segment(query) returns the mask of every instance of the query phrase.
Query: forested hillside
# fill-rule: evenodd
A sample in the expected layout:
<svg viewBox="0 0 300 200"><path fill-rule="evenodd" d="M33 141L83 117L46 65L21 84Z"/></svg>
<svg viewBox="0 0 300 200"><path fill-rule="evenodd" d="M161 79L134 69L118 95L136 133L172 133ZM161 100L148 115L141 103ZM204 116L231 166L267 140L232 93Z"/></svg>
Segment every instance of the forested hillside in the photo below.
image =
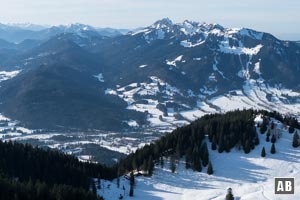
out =
<svg viewBox="0 0 300 200"><path fill-rule="evenodd" d="M193 122L189 125L178 128L171 133L167 134L156 141L139 149L122 160L112 167L107 167L100 164L88 163L79 162L77 158L73 156L64 154L57 151L40 149L34 147L13 142L4 142L0 141L0 199L49 199L53 200L76 199L100 199L96 195L96 187L101 187L100 183L95 183L96 179L102 179L111 180L131 172L140 172L151 177L155 164L163 166L165 158L169 158L170 168L173 173L176 170L175 161L185 157L185 167L201 172L204 166L207 170L206 173L210 175L214 173L213 167L214 163L210 159L209 152L215 151L219 153L229 152L234 148L247 154L249 153L260 143L258 134L265 134L267 142L271 141L272 145L271 154L276 152L274 143L276 139L273 134L270 134L270 129L274 129L274 125L271 119L275 119L279 121L288 128L289 133L294 133L294 137L293 141L290 145L295 148L299 148L299 136L295 130L300 128L300 124L295 117L286 117L276 112L272 112L251 110L243 110L241 111L234 111L223 114L215 114L207 115ZM255 123L255 119L259 115L261 118L261 123ZM261 155L263 157L267 154L263 148Z"/></svg>
<svg viewBox="0 0 300 200"><path fill-rule="evenodd" d="M201 171L202 166L207 166L209 163L208 147L219 152L219 153L228 152L233 148L243 151L246 155L259 144L259 138L255 127L260 125L254 123L254 119L258 114L262 114L263 118L263 122L260 128L261 131L269 125L269 118L271 117L290 127L290 133L292 133L295 128L299 129L300 125L296 118L282 115L276 112L260 111L249 109L251 110L240 110L228 112L224 114L215 114L207 115L197 120L186 126L178 128L171 133L167 134L160 139L151 144L139 149L134 153L129 155L126 159L122 160L119 165L120 171L124 172L132 170L143 170L147 172L151 175L154 167L154 163L160 163L163 157L172 157L169 159L180 158L185 156L187 168L191 168L197 171ZM207 135L209 143L203 140Z"/></svg>
<svg viewBox="0 0 300 200"><path fill-rule="evenodd" d="M115 177L115 167L108 168L99 164L85 163L79 162L78 159L72 156L63 154L57 151L49 150L45 150L22 144L9 142L4 142L0 141L0 199L31 199L98 199L95 194L94 194L88 190L95 187L92 178L98 178L111 179Z"/></svg>

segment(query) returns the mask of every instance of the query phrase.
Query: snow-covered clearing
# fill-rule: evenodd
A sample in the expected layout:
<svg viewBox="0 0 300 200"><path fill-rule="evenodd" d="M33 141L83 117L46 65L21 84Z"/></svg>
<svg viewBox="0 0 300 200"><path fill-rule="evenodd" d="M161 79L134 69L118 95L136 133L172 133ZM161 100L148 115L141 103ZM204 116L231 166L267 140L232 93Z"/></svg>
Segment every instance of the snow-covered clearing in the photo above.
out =
<svg viewBox="0 0 300 200"><path fill-rule="evenodd" d="M161 200L225 200L227 187L231 187L236 200L296 200L300 199L300 148L293 148L291 144L293 135L288 133L279 122L275 122L278 128L282 130L283 134L281 138L275 143L276 149L276 154L270 154L271 143L265 141L266 134L262 135L259 132L260 144L248 154L233 148L230 153L224 153L220 154L216 151L209 150L211 160L214 170L214 174L209 176L206 172L207 168L203 168L201 173L186 169L183 160L177 161L177 168L174 174L169 170L169 162L165 159L164 168L156 166L152 177L136 177L136 184L133 197L128 197L129 187L129 181L124 178L120 179L120 189L116 185L116 179L112 182L106 181L102 181L102 189L97 192L107 200L118 199L121 193L126 199ZM274 177L295 177L295 195L274 195ZM260 155L262 147L265 147L267 155L264 159ZM123 190L123 184L125 188L125 194Z"/></svg>

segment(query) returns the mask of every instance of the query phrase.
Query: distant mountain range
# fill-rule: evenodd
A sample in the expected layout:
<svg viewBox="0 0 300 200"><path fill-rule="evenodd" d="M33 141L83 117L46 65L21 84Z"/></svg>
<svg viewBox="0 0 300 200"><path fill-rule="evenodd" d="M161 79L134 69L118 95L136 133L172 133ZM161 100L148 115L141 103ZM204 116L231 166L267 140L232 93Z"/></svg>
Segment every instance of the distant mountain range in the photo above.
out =
<svg viewBox="0 0 300 200"><path fill-rule="evenodd" d="M124 34L127 31L110 29L102 30L81 24L53 27L36 31L18 28L11 30L0 24L0 82L2 74L14 71L15 77L3 75L0 91L0 112L6 116L20 121L30 128L65 129L93 129L116 130L132 129L145 130L169 130L186 123L205 114L252 107L260 109L275 110L288 114L300 116L300 46L298 42L282 41L269 34L245 28L226 28L218 24L199 23L186 20L181 23L174 23L167 18L158 21L148 27Z"/></svg>
<svg viewBox="0 0 300 200"><path fill-rule="evenodd" d="M87 34L91 34L99 36L114 37L120 35L125 34L130 31L126 29L100 28L95 28L91 26L77 23L75 24L55 26L46 26L31 24L0 24L0 38L12 43L20 43L26 40L46 40L58 34L67 33L74 33L80 35L84 37Z"/></svg>

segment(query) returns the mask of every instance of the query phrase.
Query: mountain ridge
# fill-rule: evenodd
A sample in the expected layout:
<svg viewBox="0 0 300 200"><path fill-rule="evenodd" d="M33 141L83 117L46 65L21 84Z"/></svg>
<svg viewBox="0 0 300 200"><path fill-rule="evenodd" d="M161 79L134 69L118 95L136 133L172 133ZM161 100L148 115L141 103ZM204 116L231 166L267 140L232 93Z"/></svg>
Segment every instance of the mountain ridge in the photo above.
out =
<svg viewBox="0 0 300 200"><path fill-rule="evenodd" d="M44 77L39 69L42 65L48 70L49 74L57 74L55 70L63 68L70 72L69 76L83 71L85 78L76 80L76 84L83 85L89 82L92 88L98 88L97 95L104 99L116 99L121 113L134 112L139 116L147 119L147 123L141 123L144 120L132 119L126 114L119 124L130 122L129 127L134 129L157 128L165 130L169 130L209 113L223 112L239 108L252 108L274 110L299 116L300 110L300 83L298 79L300 72L300 47L297 43L279 40L270 34L258 32L250 29L235 29L225 28L217 24L212 24L192 22L187 20L181 23L174 23L168 19L162 19L141 30L110 38L91 34L84 35L80 32L60 34L16 56L12 56L11 61L6 61L4 69L17 70L22 70L19 76L29 76ZM0 91L3 108L15 106L9 101L15 101L20 110L25 105L21 98L7 97L7 91L24 91L16 78L3 82ZM49 83L49 91L56 91L56 81L63 82L67 77L59 75L57 80L46 79ZM5 109L4 114L22 121L26 115L35 115L34 111L30 112L21 117L11 113L9 109ZM72 88L72 84L68 84L68 90L64 84L59 86L61 90L67 91ZM60 105L53 97L53 105ZM82 99L85 99L85 93L82 87ZM80 116L78 110L71 115ZM71 100L71 96L67 95L65 101ZM54 115L54 113L48 112L43 114ZM26 80L22 85L28 85ZM85 26L80 25L82 30Z"/></svg>

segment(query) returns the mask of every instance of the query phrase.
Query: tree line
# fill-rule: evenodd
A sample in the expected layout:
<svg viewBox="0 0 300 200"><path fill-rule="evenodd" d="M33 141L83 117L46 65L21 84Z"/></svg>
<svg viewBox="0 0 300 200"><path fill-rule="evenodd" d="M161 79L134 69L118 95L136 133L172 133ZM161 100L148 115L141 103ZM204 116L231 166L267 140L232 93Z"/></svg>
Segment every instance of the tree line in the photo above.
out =
<svg viewBox="0 0 300 200"><path fill-rule="evenodd" d="M147 170L151 176L154 167L154 163L162 163L162 157L178 158L186 157L186 167L191 168L196 171L201 171L203 167L209 167L209 174L213 173L212 163L210 162L208 148L216 150L220 153L224 152L228 152L234 147L242 150L246 153L248 153L259 143L257 134L255 129L254 118L259 111L251 110L233 111L224 114L214 114L206 115L186 126L178 128L171 133L166 134L156 141L139 149L134 153L128 155L125 159L121 160L118 167L124 173L134 170ZM211 145L208 147L205 137L206 135Z"/></svg>

